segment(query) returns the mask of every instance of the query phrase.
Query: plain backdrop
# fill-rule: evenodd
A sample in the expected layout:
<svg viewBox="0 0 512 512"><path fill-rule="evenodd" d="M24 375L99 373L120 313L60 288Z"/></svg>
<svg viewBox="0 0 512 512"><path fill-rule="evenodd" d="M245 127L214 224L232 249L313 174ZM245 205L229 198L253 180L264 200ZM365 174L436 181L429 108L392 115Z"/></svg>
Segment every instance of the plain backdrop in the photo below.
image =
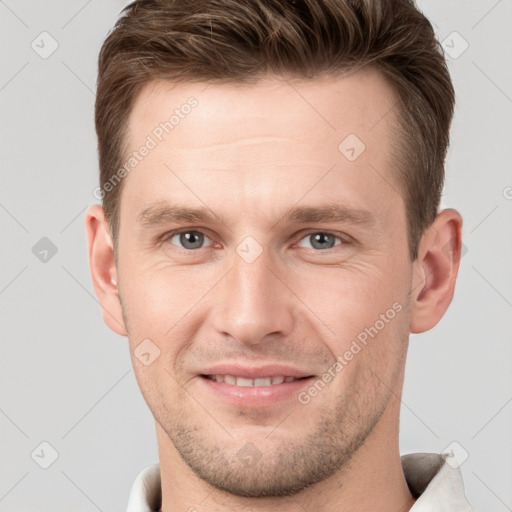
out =
<svg viewBox="0 0 512 512"><path fill-rule="evenodd" d="M136 383L125 338L115 335L104 325L89 276L84 229L84 211L96 201L91 191L98 185L96 143L93 120L97 58L102 42L127 2L91 0L55 1L0 0L2 60L0 81L1 171L0 221L2 229L0 291L1 322L0 389L0 511L123 511L135 476L146 466L157 461L154 422ZM476 510L512 511L512 257L512 0L427 0L419 4L432 23L447 52L457 98L442 206L458 208L464 218L464 253L454 300L443 320L428 333L411 337L401 419L401 452L441 452L450 447L460 459L467 495Z"/></svg>

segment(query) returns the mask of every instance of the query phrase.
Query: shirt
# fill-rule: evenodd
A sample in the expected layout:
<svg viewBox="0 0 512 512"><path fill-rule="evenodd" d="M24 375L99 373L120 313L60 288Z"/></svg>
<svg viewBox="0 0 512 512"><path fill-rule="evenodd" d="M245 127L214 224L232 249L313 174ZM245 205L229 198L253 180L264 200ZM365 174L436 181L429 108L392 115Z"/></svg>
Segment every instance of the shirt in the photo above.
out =
<svg viewBox="0 0 512 512"><path fill-rule="evenodd" d="M458 463L452 453L439 454L431 453L414 453L401 456L401 462L407 484L412 495L417 500L409 511L418 512L472 512L471 507L465 496L462 478ZM156 512L160 510L162 497L159 462L147 467L137 476L130 493L128 503L127 512Z"/></svg>

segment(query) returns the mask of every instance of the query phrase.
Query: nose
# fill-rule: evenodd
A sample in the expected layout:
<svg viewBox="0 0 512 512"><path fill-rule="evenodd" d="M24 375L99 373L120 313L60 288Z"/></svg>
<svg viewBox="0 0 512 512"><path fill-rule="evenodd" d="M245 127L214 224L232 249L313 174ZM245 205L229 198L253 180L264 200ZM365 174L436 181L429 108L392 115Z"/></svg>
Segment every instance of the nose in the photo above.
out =
<svg viewBox="0 0 512 512"><path fill-rule="evenodd" d="M214 325L218 332L225 336L229 335L245 345L256 345L264 341L268 335L275 335L287 336L291 331L293 324L293 294L286 286L284 276L280 275L265 251L254 261L248 262L235 253L232 267L220 284L218 298L219 304L215 312Z"/></svg>

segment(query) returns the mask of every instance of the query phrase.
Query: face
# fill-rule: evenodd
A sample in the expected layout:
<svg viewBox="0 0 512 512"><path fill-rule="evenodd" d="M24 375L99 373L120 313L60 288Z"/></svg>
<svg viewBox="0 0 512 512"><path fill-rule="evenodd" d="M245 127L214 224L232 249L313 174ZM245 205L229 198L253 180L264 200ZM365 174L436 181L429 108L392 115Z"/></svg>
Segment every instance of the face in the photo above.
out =
<svg viewBox="0 0 512 512"><path fill-rule="evenodd" d="M399 392L408 338L411 276L404 202L393 172L392 129L395 119L393 91L375 71L361 71L349 76L305 81L267 78L254 85L172 84L157 81L147 85L137 99L129 119L128 153L152 146L125 178L121 199L117 273L119 293L136 376L145 399L171 447L200 478L220 489L244 496L281 496L295 493L345 468L386 414L392 393ZM175 111L172 127L164 124Z"/></svg>

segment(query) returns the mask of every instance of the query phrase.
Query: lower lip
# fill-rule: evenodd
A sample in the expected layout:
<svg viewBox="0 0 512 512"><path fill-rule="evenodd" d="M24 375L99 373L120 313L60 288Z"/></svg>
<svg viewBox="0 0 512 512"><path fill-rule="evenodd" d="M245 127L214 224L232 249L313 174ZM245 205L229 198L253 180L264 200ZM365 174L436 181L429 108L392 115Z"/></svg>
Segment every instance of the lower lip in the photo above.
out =
<svg viewBox="0 0 512 512"><path fill-rule="evenodd" d="M224 382L218 382L208 378L200 376L200 379L206 387L208 391L214 394L219 398L233 405L249 407L260 407L272 405L284 400L289 399L297 395L301 389L309 385L313 379L313 377L306 378L269 386L257 386L245 387L228 384Z"/></svg>

